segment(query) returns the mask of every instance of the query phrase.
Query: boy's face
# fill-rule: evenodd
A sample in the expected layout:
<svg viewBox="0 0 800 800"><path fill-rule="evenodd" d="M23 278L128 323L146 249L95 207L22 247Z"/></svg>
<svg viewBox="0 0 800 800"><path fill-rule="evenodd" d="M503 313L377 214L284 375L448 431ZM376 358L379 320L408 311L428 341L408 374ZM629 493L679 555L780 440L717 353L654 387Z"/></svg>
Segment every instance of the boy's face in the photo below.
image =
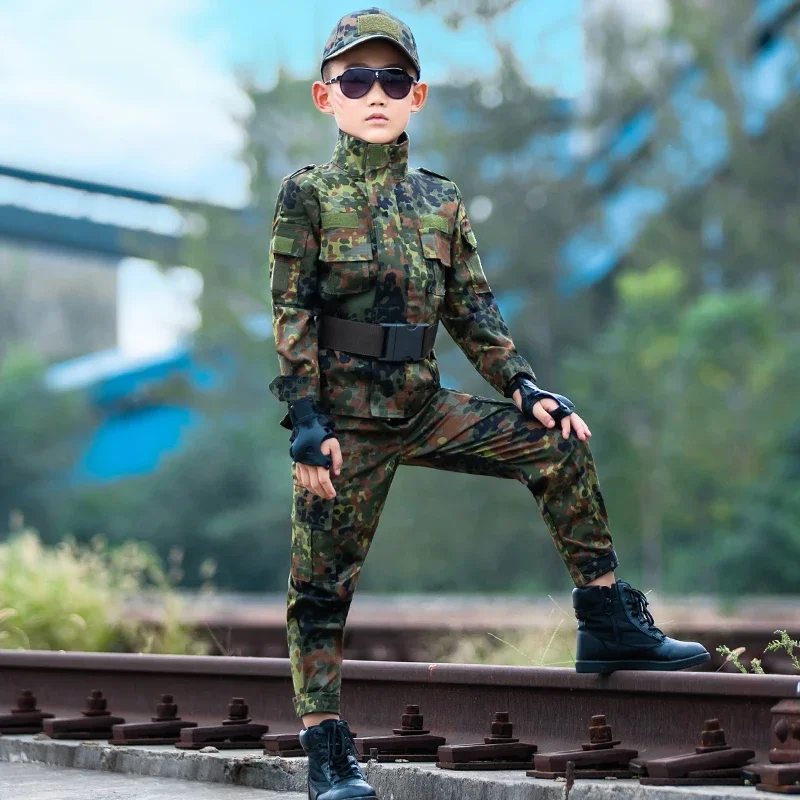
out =
<svg viewBox="0 0 800 800"><path fill-rule="evenodd" d="M339 82L327 85L321 81L316 81L311 88L315 105L321 112L334 115L339 128L346 133L372 143L389 143L395 141L407 126L411 113L420 110L426 101L428 86L424 83L415 83L406 98L398 99L389 98L377 79L366 95L354 100L343 95ZM415 70L401 50L385 40L376 39L364 42L326 63L331 78L339 76L349 67L362 66L375 68L390 67L402 67L414 78Z"/></svg>

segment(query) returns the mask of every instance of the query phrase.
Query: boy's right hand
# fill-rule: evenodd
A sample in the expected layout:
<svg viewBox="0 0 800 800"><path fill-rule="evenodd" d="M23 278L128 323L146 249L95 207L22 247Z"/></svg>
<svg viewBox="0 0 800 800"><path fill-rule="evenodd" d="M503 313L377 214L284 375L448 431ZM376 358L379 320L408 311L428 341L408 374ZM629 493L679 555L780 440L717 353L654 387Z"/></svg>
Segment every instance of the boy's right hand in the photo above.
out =
<svg viewBox="0 0 800 800"><path fill-rule="evenodd" d="M336 493L331 481L331 470L335 476L341 473L342 459L341 450L338 440L333 436L321 442L320 449L323 454L332 456L332 465L330 469L322 466L307 465L299 462L295 463L296 471L296 479L299 484L316 494L328 499L334 498Z"/></svg>

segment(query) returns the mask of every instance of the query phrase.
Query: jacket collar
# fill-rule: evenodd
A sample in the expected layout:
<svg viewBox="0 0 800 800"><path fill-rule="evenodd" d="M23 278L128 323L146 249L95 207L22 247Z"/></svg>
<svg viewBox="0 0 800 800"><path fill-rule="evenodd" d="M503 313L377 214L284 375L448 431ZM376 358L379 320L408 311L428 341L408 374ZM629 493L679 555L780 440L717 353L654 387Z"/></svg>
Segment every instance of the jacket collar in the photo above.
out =
<svg viewBox="0 0 800 800"><path fill-rule="evenodd" d="M385 169L389 169L393 177L398 180L403 180L407 174L408 166L409 136L404 130L396 141L387 144L371 143L346 133L340 129L333 155L333 162L355 177L364 178L369 174L373 175Z"/></svg>

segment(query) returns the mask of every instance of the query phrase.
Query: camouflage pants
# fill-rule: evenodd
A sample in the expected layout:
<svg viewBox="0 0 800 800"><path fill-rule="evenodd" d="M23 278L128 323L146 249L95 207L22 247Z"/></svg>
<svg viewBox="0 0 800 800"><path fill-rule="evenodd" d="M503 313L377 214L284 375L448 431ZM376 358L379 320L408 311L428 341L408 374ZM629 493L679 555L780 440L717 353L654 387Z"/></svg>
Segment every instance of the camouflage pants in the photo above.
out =
<svg viewBox="0 0 800 800"><path fill-rule="evenodd" d="M316 712L339 714L343 631L356 584L381 515L395 471L402 464L520 480L531 492L575 585L581 586L618 566L590 447L573 434L565 441L558 426L553 431L523 416L511 400L495 400L443 388L436 391L415 416L404 419L386 419L333 416L343 458L342 473L332 479L337 494L328 500L297 484L292 462L294 485L291 558L287 610L287 632L295 693L294 706L298 716Z"/></svg>

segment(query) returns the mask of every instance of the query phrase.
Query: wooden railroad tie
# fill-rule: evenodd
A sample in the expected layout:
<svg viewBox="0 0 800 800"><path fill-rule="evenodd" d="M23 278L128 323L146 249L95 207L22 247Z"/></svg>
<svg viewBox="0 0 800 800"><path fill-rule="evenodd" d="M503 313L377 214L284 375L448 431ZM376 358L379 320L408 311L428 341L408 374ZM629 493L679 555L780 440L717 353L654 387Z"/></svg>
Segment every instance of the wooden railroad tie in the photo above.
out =
<svg viewBox="0 0 800 800"><path fill-rule="evenodd" d="M180 740L174 743L175 748L198 750L210 745L219 749L245 749L258 748L262 746L261 736L269 731L269 725L253 723L248 715L249 709L243 698L235 696L229 706L229 716L221 725L201 726L181 729Z"/></svg>
<svg viewBox="0 0 800 800"><path fill-rule="evenodd" d="M86 701L87 706L80 717L54 717L43 720L42 726L44 734L53 739L107 739L112 736L112 725L125 723L125 718L114 716L107 710L107 701L101 690L92 690Z"/></svg>
<svg viewBox="0 0 800 800"><path fill-rule="evenodd" d="M179 741L183 729L197 727L197 723L183 720L177 716L178 707L172 694L164 694L157 705L156 716L152 717L150 722L135 722L112 725L112 736L109 740L110 744L122 746L129 745L140 745L173 744Z"/></svg>
<svg viewBox="0 0 800 800"><path fill-rule="evenodd" d="M459 770L492 770L525 769L534 767L533 756L537 749L537 745L520 742L518 738L513 738L513 725L510 721L509 712L495 712L491 725L491 735L484 738L484 744L446 745L438 747L438 759L437 766L444 769Z"/></svg>
<svg viewBox="0 0 800 800"><path fill-rule="evenodd" d="M43 732L43 720L56 717L51 713L45 712L37 707L37 700L31 690L23 690L17 700L17 707L10 709L10 714L0 714L0 734L33 734Z"/></svg>
<svg viewBox="0 0 800 800"><path fill-rule="evenodd" d="M354 737L357 751L357 759L361 762L373 760L384 762L406 761L411 762L437 762L437 751L440 746L446 744L446 739L440 736L430 735L430 731L424 729L424 722L419 705L406 705L406 712L401 716L401 727L393 730L394 735L363 737Z"/></svg>
<svg viewBox="0 0 800 800"><path fill-rule="evenodd" d="M526 771L526 776L545 779L568 778L568 762L574 763L574 770L569 770L577 778L626 778L633 777L628 763L639 754L637 750L615 747L621 743L613 740L611 728L606 722L606 715L593 715L589 731L589 742L581 745L582 750L575 750L538 754L534 758L535 769Z"/></svg>
<svg viewBox="0 0 800 800"><path fill-rule="evenodd" d="M703 785L744 785L742 767L756 755L753 750L732 747L726 743L724 728L721 728L719 719L714 718L705 721L699 745L695 748L695 752L650 760L636 759L631 763L631 768L642 784L664 786Z"/></svg>

